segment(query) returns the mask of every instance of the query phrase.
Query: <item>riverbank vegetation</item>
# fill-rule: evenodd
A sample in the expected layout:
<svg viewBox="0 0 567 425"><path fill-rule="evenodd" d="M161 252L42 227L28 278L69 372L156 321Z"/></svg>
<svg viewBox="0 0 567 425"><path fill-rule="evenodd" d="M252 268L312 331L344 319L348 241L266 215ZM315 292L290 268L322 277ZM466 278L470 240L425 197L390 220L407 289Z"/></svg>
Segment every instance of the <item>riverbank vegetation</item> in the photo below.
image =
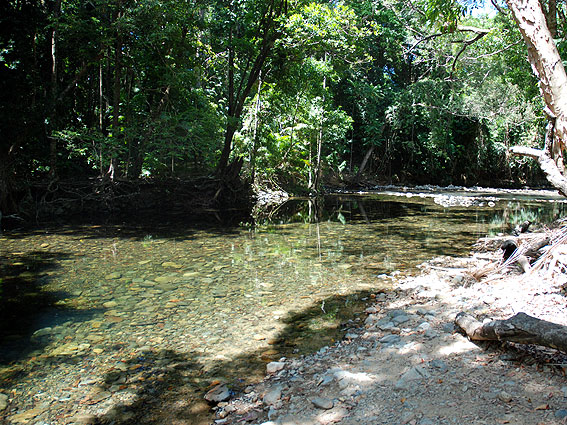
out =
<svg viewBox="0 0 567 425"><path fill-rule="evenodd" d="M497 6L501 10L465 8L461 5L406 0L321 2L273 0L205 1L54 0L45 2L11 0L1 5L0 98L0 205L4 214L35 210L42 203L70 198L78 205L91 197L105 201L140 193L140 183L191 181L192 195L204 186L203 206L230 204L245 192L233 184L238 179L261 186L281 187L295 194L317 193L326 186L352 186L368 183L446 184L507 186L538 185L547 181L533 160L511 156L508 148L539 158L533 148L543 146L550 100L540 94L519 28L505 5ZM541 2L560 53L565 49L565 6L550 0ZM551 105L552 122L563 113ZM561 144L552 158L561 165Z"/></svg>

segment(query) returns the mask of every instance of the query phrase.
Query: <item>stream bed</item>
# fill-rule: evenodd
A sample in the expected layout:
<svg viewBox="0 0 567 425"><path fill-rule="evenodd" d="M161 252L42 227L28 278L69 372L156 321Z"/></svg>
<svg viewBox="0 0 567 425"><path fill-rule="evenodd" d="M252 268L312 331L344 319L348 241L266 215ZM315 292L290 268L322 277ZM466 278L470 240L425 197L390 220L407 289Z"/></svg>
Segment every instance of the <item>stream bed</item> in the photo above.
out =
<svg viewBox="0 0 567 425"><path fill-rule="evenodd" d="M514 225L525 220L547 223L564 215L565 204L548 199L538 201L506 197L471 203L440 201L434 197L387 194L330 196L317 205L305 200L292 200L265 213L254 224L224 225L211 216L209 223L193 223L189 220L158 219L150 223L62 224L6 232L0 238L0 423L66 424L71 423L140 423L139 408L147 409L148 424L155 418L165 397L175 394L180 423L209 423L209 410L201 396L213 382L224 381L237 391L264 375L266 361L312 352L341 338L346 328L358 325L358 317L368 299L378 292L392 289L395 274L406 273L425 260L442 255L466 255L477 238L491 234L508 233Z"/></svg>

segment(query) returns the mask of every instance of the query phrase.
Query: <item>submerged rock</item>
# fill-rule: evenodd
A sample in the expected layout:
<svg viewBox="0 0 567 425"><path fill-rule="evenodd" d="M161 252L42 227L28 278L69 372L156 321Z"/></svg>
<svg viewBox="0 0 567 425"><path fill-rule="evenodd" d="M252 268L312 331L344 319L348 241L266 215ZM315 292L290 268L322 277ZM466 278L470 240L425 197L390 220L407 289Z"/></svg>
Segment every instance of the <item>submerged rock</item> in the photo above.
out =
<svg viewBox="0 0 567 425"><path fill-rule="evenodd" d="M0 411L5 410L8 404L8 395L0 393Z"/></svg>

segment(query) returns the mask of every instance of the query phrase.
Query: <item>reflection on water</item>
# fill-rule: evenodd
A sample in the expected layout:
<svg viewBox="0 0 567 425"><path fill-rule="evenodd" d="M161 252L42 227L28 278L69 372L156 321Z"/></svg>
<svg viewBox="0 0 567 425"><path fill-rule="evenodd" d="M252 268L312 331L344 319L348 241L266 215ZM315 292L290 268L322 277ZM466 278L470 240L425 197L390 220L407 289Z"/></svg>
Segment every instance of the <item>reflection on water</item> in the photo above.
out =
<svg viewBox="0 0 567 425"><path fill-rule="evenodd" d="M16 394L13 404L22 409L34 407L33 394L47 394L64 389L65 397L56 396L43 414L47 419L53 410L86 397L104 414L105 404L119 398L123 404L133 403L157 366L185 364L175 384L182 388L193 388L191 395L205 388L213 376L248 379L256 372L263 373L262 362L315 349L340 336L341 325L350 319L370 293L389 288L385 274L409 269L436 255L463 255L478 237L506 231L525 219L548 222L563 214L564 204L501 201L493 208L441 208L429 199L376 197L329 197L316 204L305 201L291 201L266 213L259 224L228 228L197 227L186 225L72 225L9 233L1 237L0 323L0 390Z"/></svg>

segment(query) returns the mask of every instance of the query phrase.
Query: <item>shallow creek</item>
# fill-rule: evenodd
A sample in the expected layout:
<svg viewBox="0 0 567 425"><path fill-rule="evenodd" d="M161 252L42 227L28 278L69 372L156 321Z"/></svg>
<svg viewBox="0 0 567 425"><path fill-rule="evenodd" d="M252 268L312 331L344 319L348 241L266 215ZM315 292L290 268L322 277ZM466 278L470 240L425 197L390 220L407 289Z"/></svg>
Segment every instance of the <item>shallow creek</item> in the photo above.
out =
<svg viewBox="0 0 567 425"><path fill-rule="evenodd" d="M316 208L305 201L293 201L270 212L260 225L217 226L212 215L209 225L166 222L147 224L62 225L8 232L0 237L0 423L78 423L80 411L91 414L85 421L98 417L125 423L134 416L127 406L154 401L167 391L184 392L186 422L193 422L207 409L191 407L211 382L221 378L237 389L263 376L266 361L314 351L340 337L345 327L356 325L358 315L371 294L392 288L391 274L403 273L435 255L465 255L478 237L510 230L510 226L526 219L549 221L563 214L564 203L495 200L490 206L442 207L428 198L406 198L385 195L368 197L329 197L316 210L321 222L313 223L309 216ZM9 397L2 410L2 395Z"/></svg>

